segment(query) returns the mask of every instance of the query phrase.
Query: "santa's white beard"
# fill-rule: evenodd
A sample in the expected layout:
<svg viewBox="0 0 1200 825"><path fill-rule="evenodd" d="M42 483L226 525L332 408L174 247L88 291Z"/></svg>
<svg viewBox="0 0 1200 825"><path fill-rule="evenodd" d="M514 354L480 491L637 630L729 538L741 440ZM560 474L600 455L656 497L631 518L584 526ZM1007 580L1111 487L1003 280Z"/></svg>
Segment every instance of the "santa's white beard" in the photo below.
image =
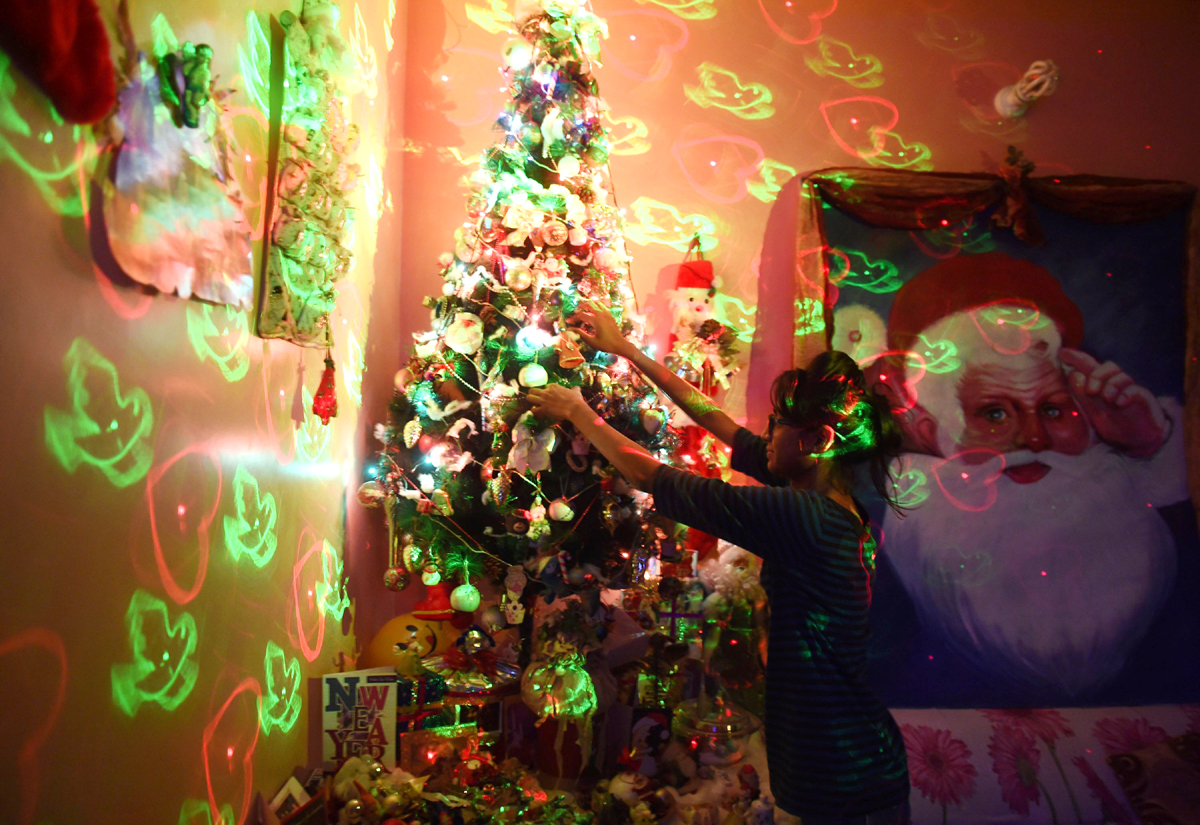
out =
<svg viewBox="0 0 1200 825"><path fill-rule="evenodd" d="M1059 692L1074 698L1101 687L1115 676L1158 612L1174 584L1177 553L1172 535L1158 514L1138 492L1129 468L1131 460L1099 444L1078 457L1046 451L1035 457L1052 468L1044 479L1021 485L1002 475L996 480L996 502L982 512L968 512L953 504L939 489L932 468L942 460L913 454L911 467L927 474L929 498L902 520L887 514L882 552L891 560L924 622L992 678L1011 680L1014 688ZM999 469L999 458L986 465L942 465L941 478L967 471L982 479ZM1007 467L1033 460L1031 453L1007 453Z"/></svg>

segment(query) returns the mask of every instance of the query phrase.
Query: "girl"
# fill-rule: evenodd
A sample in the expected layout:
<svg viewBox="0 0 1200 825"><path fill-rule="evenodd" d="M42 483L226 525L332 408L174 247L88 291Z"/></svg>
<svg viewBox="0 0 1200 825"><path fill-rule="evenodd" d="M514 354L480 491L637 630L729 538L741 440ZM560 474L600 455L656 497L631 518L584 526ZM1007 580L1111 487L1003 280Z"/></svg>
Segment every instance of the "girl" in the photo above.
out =
<svg viewBox="0 0 1200 825"><path fill-rule="evenodd" d="M868 464L876 490L895 508L888 492L888 462L899 446L899 432L884 398L866 391L862 372L850 357L837 351L820 354L806 370L788 370L777 378L772 389L773 411L765 440L740 427L704 395L626 340L609 312L586 305L575 316L582 340L596 349L624 357L664 391L697 423L732 448L731 466L768 486L737 486L667 467L608 425L589 408L579 390L553 385L529 391L536 415L569 420L637 488L651 493L660 514L743 547L764 559L763 581L771 606L765 721L770 779L778 807L809 825L902 825L909 822L909 783L904 744L895 720L867 686L865 678L869 604L876 546L867 528L865 512L852 496L852 465Z"/></svg>

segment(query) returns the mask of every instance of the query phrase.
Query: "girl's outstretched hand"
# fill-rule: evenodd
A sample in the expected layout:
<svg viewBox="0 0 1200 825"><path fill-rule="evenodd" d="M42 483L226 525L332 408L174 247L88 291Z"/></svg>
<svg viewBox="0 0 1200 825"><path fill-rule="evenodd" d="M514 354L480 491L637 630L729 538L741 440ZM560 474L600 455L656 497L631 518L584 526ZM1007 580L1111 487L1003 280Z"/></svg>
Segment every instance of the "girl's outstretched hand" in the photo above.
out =
<svg viewBox="0 0 1200 825"><path fill-rule="evenodd" d="M609 311L589 301L580 304L569 320L583 341L594 349L607 353L620 354L631 345L623 335L616 321Z"/></svg>
<svg viewBox="0 0 1200 825"><path fill-rule="evenodd" d="M535 415L556 420L570 419L573 413L581 409L585 410L589 409L578 387L569 388L558 384L550 384L543 387L530 389L527 396L533 405L533 411Z"/></svg>

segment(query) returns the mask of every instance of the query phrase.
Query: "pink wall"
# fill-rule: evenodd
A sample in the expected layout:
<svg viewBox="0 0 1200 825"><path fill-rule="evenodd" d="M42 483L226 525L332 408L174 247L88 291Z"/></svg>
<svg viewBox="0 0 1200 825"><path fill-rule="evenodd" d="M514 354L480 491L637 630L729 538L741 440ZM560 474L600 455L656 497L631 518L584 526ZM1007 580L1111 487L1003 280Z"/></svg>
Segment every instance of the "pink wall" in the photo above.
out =
<svg viewBox="0 0 1200 825"><path fill-rule="evenodd" d="M867 129L898 115L893 131L907 143L928 146L930 168L943 172L992 169L1012 142L1046 170L1200 181L1200 156L1193 149L1200 99L1192 80L1200 71L1200 58L1193 46L1200 34L1200 17L1190 3L1046 2L966 2L959 0L689 0L594 0L595 12L608 20L611 34L597 78L614 118L638 118L648 131L644 151L612 156L617 196L624 207L646 197L712 220L717 244L711 253L731 295L752 303L756 301L754 263L771 203L747 193L739 178L762 184L752 170L758 154L800 171L867 163L838 143L821 112L824 103L845 144L870 150ZM469 160L492 142L491 121L504 103L499 51L509 33L486 31L478 22L490 4L460 0L429 0L411 8L406 112L402 340L428 323L418 298L440 288L435 261L463 216L462 166L450 150ZM982 122L963 98L990 100L998 77L1015 76L1041 57L1056 60L1064 76L1059 91L1021 120L999 125ZM771 116L751 120L688 100L684 88L701 86L697 67L706 62L735 73L744 85L763 84L771 93ZM660 243L631 243L638 296L664 322L656 272L682 254ZM875 58L879 85L861 88L806 64L820 59L822 43L837 57L848 47L861 58ZM887 103L859 103L855 112L829 104L864 95ZM772 13L780 33L773 30L762 8ZM613 137L629 133L628 126L617 126ZM857 133L847 122L858 116Z"/></svg>

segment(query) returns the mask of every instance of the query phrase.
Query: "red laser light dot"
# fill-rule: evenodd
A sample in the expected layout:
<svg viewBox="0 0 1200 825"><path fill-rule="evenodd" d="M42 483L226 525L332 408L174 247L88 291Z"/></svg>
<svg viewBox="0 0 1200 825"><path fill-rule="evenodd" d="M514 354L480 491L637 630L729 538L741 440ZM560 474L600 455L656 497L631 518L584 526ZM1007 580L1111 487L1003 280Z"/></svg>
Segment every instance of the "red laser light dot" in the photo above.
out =
<svg viewBox="0 0 1200 825"><path fill-rule="evenodd" d="M714 167L717 165L717 161L713 160L711 161L710 162L710 166Z"/></svg>
<svg viewBox="0 0 1200 825"><path fill-rule="evenodd" d="M962 475L961 476L964 480L969 478L969 474L965 472L964 472L960 474Z"/></svg>
<svg viewBox="0 0 1200 825"><path fill-rule="evenodd" d="M1148 150L1151 149L1151 145L1147 144L1144 148Z"/></svg>
<svg viewBox="0 0 1200 825"><path fill-rule="evenodd" d="M186 512L186 505L180 504L177 508L177 512L178 516L183 517Z"/></svg>
<svg viewBox="0 0 1200 825"><path fill-rule="evenodd" d="M140 210L138 204L134 203L130 203L130 209L131 213L135 215L139 214Z"/></svg>
<svg viewBox="0 0 1200 825"><path fill-rule="evenodd" d="M449 78L447 75L442 75L440 79L444 82L448 82Z"/></svg>
<svg viewBox="0 0 1200 825"><path fill-rule="evenodd" d="M427 751L426 756L429 761L433 761L436 755L435 751Z"/></svg>
<svg viewBox="0 0 1200 825"><path fill-rule="evenodd" d="M933 655L929 655L928 658L929 660L933 660L934 658L934 656Z"/></svg>
<svg viewBox="0 0 1200 825"><path fill-rule="evenodd" d="M631 33L630 38L631 41L636 41L636 35L632 35Z"/></svg>
<svg viewBox="0 0 1200 825"><path fill-rule="evenodd" d="M1153 507L1152 503L1147 503L1147 507L1153 508L1151 507Z"/></svg>
<svg viewBox="0 0 1200 825"><path fill-rule="evenodd" d="M227 750L227 757L232 760L234 753L234 748L232 747L228 747Z"/></svg>
<svg viewBox="0 0 1200 825"><path fill-rule="evenodd" d="M858 118L854 117L853 116L850 120L851 125L857 125L858 123Z"/></svg>
<svg viewBox="0 0 1200 825"><path fill-rule="evenodd" d="M1097 49L1097 53L1100 54L1104 53L1103 52L1103 49Z"/></svg>
<svg viewBox="0 0 1200 825"><path fill-rule="evenodd" d="M1043 577L1047 576L1047 571L1044 570L1040 572Z"/></svg>
<svg viewBox="0 0 1200 825"><path fill-rule="evenodd" d="M939 222L943 226L947 226L949 225L949 221L945 219L944 219Z"/></svg>
<svg viewBox="0 0 1200 825"><path fill-rule="evenodd" d="M1056 178L1054 178L1053 181L1055 183L1060 183L1061 181L1060 179Z"/></svg>

